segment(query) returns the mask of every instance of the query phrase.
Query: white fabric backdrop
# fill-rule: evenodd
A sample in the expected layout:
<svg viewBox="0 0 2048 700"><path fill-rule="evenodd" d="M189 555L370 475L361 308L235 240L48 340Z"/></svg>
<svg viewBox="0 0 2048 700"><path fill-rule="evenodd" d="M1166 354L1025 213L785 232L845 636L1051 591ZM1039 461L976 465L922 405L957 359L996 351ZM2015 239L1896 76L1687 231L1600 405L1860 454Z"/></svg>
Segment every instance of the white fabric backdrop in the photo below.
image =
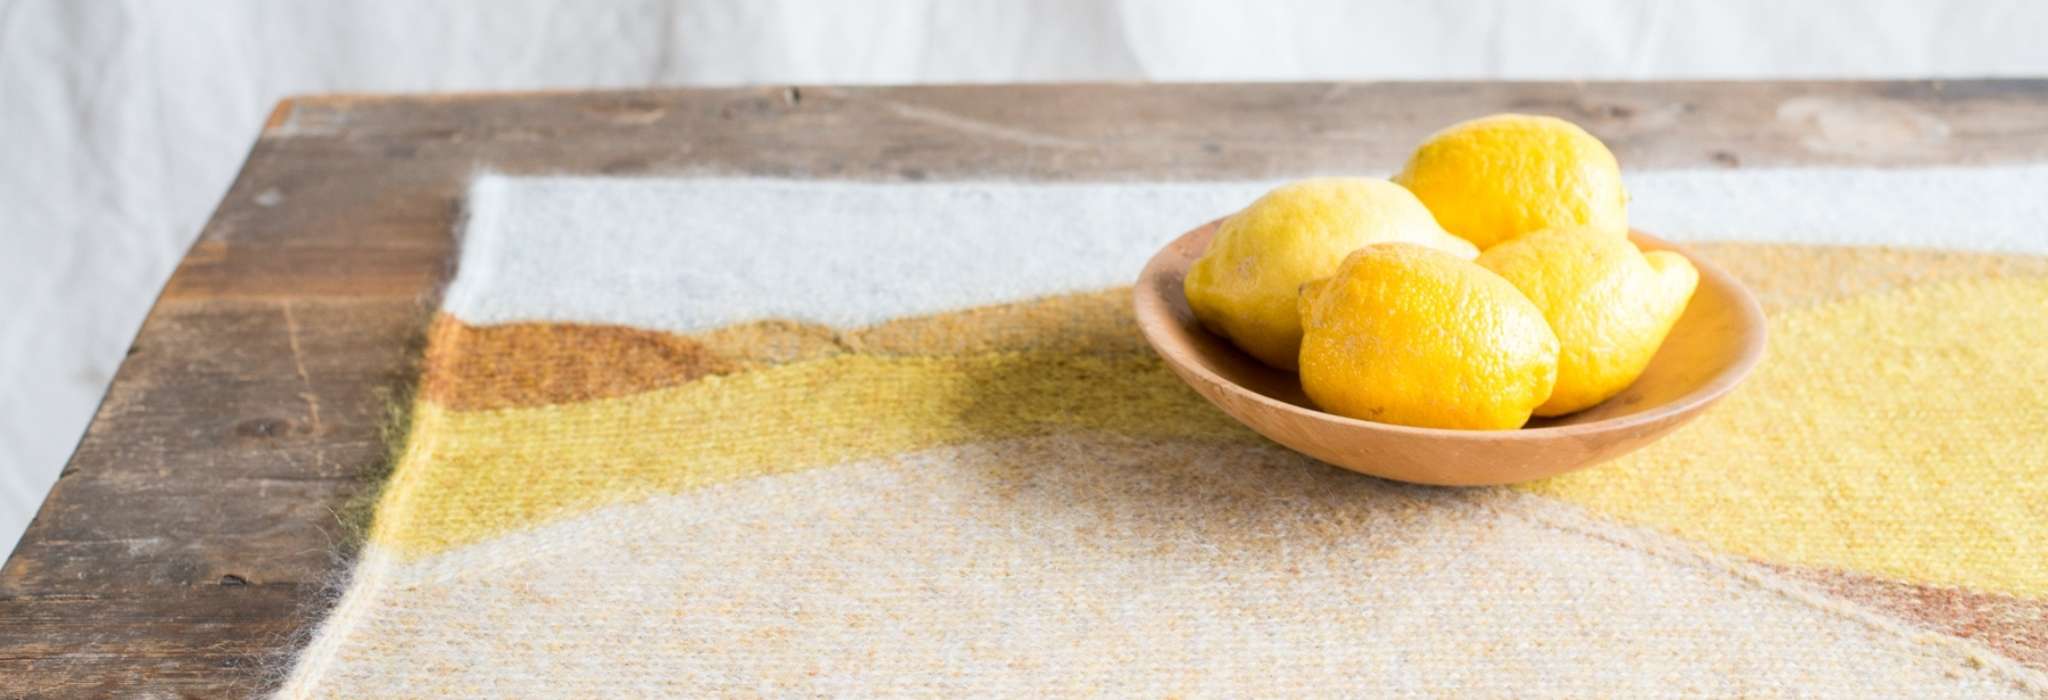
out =
<svg viewBox="0 0 2048 700"><path fill-rule="evenodd" d="M2023 0L1583 1L1462 0L1426 3L1124 0L662 1L517 0L314 2L267 0L94 1L0 0L0 557L9 551L75 444L151 301L235 172L270 105L288 93L411 91L757 83L850 83L1154 80L1717 78L2048 75L2048 4Z"/></svg>

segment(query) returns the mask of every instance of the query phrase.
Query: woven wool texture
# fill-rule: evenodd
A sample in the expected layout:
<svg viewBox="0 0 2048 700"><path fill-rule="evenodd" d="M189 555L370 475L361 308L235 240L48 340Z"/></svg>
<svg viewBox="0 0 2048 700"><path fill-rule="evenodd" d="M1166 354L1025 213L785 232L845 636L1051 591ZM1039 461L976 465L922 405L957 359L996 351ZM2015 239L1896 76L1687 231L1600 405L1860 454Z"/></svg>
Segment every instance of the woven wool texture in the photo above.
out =
<svg viewBox="0 0 2048 700"><path fill-rule="evenodd" d="M1647 172L1631 179L1636 225L1684 241L1749 284L1771 316L1771 355L1743 387L1691 426L1612 464L1514 488L1440 489L1389 483L1329 467L1278 448L1231 422L1174 379L1138 337L1123 286L1165 240L1251 200L1265 184L911 184L482 177L473 188L459 271L432 326L409 436L345 591L285 681L283 697L722 695L1308 695L1609 696L1784 695L2039 696L2048 693L2048 290L2046 167L1957 170ZM1835 192L1823 211L1795 193Z"/></svg>

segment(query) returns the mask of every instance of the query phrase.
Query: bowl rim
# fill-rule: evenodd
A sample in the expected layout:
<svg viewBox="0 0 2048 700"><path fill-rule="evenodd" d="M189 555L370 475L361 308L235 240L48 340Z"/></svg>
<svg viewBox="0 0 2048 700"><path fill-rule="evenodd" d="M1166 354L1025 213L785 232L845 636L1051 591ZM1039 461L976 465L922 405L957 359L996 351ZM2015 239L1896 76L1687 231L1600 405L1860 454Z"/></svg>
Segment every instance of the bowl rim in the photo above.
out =
<svg viewBox="0 0 2048 700"><path fill-rule="evenodd" d="M1628 233L1633 244L1677 252L1694 265L1701 277L1731 291L1736 313L1753 332L1746 334L1737 358L1699 387L1675 399L1643 411L1585 423L1492 430L1417 427L1363 420L1297 405L1245 387L1195 362L1171 363L1209 383L1247 397L1271 408L1313 420L1326 421L1353 428L1422 437L1464 440L1535 440L1577 436L1653 425L1676 418L1682 418L1722 397L1743 381L1763 357L1769 330L1766 318L1754 295L1737 278L1685 247L1632 227ZM1173 238L1147 261L1134 287L1134 307L1140 331L1151 348L1164 359L1163 343L1150 324L1142 322L1148 315L1171 319L1178 324L1167 296L1158 292L1156 280L1167 272L1173 261L1173 249L1185 240L1219 226L1222 217ZM1196 328L1196 332L1209 333L1208 329Z"/></svg>

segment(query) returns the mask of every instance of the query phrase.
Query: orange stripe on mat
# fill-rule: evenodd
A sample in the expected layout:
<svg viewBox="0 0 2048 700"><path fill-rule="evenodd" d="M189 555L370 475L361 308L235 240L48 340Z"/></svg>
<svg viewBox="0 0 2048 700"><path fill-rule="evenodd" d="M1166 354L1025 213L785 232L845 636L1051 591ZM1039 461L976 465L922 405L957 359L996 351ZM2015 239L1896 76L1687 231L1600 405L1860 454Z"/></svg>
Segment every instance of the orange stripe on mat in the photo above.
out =
<svg viewBox="0 0 2048 700"><path fill-rule="evenodd" d="M1773 565L1773 570L1817 585L1830 594L1903 619L1925 629L1975 641L2035 669L2048 671L2048 601L2029 600L2002 594L1970 591L1956 588L1906 583L1852 573Z"/></svg>
<svg viewBox="0 0 2048 700"><path fill-rule="evenodd" d="M896 320L844 332L820 325L780 320L759 321L700 333L680 334L603 324L539 323L473 326L445 314L436 319L427 352L421 395L446 409L475 410L539 406L616 397L679 385L702 377L856 352L881 356L933 356L1010 351L1051 351L1106 353L1145 351L1128 307L1128 290L1118 288ZM1772 312L1903 286L1948 279L2048 275L2048 258L1898 249L1720 243L1696 245L1696 250L1742 278Z"/></svg>

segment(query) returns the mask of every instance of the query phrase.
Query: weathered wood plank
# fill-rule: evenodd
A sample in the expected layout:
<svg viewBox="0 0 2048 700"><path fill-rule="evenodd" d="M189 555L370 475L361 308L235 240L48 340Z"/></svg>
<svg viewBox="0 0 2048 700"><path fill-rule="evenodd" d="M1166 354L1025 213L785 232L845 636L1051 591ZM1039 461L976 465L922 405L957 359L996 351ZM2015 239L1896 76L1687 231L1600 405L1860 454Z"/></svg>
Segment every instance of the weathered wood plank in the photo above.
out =
<svg viewBox="0 0 2048 700"><path fill-rule="evenodd" d="M405 386L426 307L412 300L326 301L269 300L165 301L152 313L79 449L0 576L0 694L104 697L150 689L210 697L251 694L316 612L350 547L351 534L338 512L367 485L362 473L380 466L386 451L379 434L392 392Z"/></svg>
<svg viewBox="0 0 2048 700"><path fill-rule="evenodd" d="M1388 84L979 86L880 88L775 87L594 93L302 98L280 105L203 234L165 289L78 450L0 576L0 695L244 695L256 692L320 610L322 592L342 570L350 539L336 512L362 492L385 455L380 432L392 394L407 383L423 322L450 264L462 190L472 173L737 174L903 181L978 178L1087 180L1257 178L1389 170L1429 131L1462 118L1506 110L1559 113L1605 137L1628 167L1887 166L2048 161L2048 81L2025 81L1598 84L1392 83Z"/></svg>
<svg viewBox="0 0 2048 700"><path fill-rule="evenodd" d="M127 591L108 595L74 594L8 598L0 608L0 692L9 697L241 697L259 694L287 661L286 651L296 643L305 611L315 608L321 587L297 584L154 587L145 595Z"/></svg>
<svg viewBox="0 0 2048 700"><path fill-rule="evenodd" d="M321 581L345 537L334 506L358 490L358 472L380 465L386 454L379 432L394 391L406 383L410 342L426 317L422 307L414 303L224 302L168 302L146 323L115 390L111 391L68 469L0 578L0 592L95 592L126 585L209 585L230 574L255 583Z"/></svg>

